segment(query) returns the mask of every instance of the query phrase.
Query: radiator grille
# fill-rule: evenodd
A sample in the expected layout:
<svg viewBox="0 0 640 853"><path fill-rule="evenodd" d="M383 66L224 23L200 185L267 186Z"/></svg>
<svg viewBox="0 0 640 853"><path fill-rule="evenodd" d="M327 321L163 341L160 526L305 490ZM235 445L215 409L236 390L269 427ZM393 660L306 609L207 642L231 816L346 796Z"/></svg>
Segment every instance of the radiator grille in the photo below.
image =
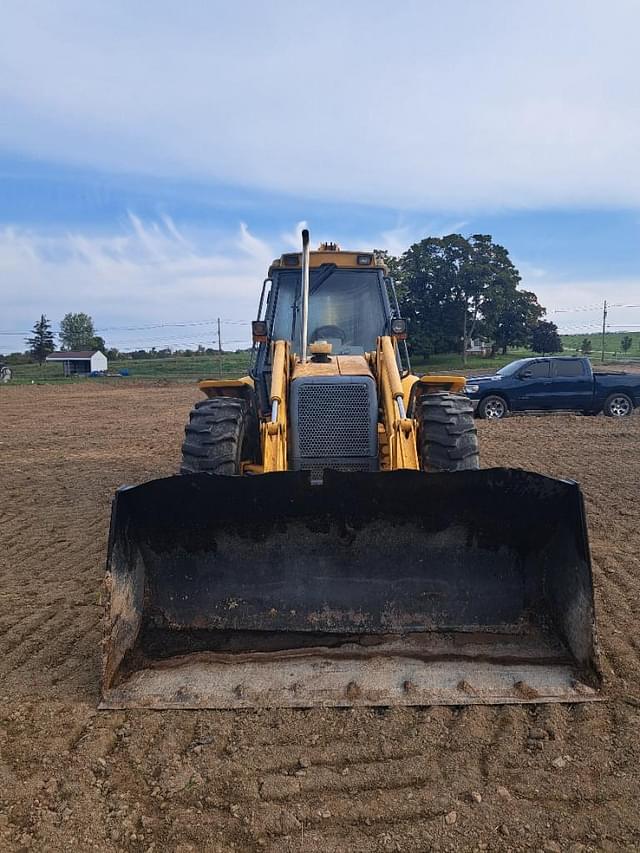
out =
<svg viewBox="0 0 640 853"><path fill-rule="evenodd" d="M368 384L352 383L343 385L313 382L299 388L298 405L299 453L301 457L316 458L364 457L376 452L370 445L371 415Z"/></svg>

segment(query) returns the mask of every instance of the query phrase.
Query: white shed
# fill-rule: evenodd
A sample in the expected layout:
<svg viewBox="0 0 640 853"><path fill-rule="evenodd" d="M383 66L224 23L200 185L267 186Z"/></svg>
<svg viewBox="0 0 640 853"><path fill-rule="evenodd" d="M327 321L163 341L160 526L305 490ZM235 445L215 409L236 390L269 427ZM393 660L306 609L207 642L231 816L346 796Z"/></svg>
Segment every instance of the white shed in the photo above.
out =
<svg viewBox="0 0 640 853"><path fill-rule="evenodd" d="M108 362L106 357L100 350L95 351L78 351L56 352L52 353L46 357L46 362L62 362L65 376L78 375L88 375L95 372L100 373L106 372L108 368Z"/></svg>

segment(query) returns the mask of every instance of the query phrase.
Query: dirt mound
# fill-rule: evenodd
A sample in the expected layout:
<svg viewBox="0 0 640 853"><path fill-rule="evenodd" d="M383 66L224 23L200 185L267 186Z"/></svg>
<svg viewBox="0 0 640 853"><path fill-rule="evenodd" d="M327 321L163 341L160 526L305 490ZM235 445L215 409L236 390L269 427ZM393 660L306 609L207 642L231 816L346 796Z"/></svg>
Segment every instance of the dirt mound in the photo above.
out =
<svg viewBox="0 0 640 853"><path fill-rule="evenodd" d="M587 502L608 702L575 706L434 708L403 710L97 713L102 578L111 495L116 487L176 471L182 427L197 391L186 385L142 387L88 384L64 388L28 386L0 389L0 545L0 850L248 851L345 851L614 851L639 849L640 713L638 615L640 596L640 532L638 528L640 416L623 421L569 416L517 418L479 426L484 466L519 466L582 482Z"/></svg>

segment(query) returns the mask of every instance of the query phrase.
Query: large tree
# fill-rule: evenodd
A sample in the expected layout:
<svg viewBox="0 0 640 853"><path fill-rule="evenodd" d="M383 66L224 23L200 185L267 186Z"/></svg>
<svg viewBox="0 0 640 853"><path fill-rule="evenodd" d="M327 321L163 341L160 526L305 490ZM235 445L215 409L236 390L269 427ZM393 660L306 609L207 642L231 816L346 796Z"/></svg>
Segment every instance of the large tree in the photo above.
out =
<svg viewBox="0 0 640 853"><path fill-rule="evenodd" d="M532 291L518 290L515 286L505 282L496 282L488 287L482 303L483 325L483 332L492 342L493 352L499 350L506 355L508 346L526 346L530 344L533 330L546 311L538 302L537 297Z"/></svg>
<svg viewBox="0 0 640 853"><path fill-rule="evenodd" d="M70 351L85 350L99 347L94 347L95 332L92 318L86 314L81 312L79 313L67 313L63 318L60 324L60 330L59 335L62 342L63 349Z"/></svg>
<svg viewBox="0 0 640 853"><path fill-rule="evenodd" d="M533 329L531 347L534 352L545 354L551 354L563 351L563 345L556 326L553 322L540 320Z"/></svg>
<svg viewBox="0 0 640 853"><path fill-rule="evenodd" d="M54 351L55 347L54 342L54 337L52 332L50 323L43 313L40 318L34 325L32 332L32 337L26 339L31 354L41 366L46 359L47 355Z"/></svg>
<svg viewBox="0 0 640 853"><path fill-rule="evenodd" d="M101 336L97 335L92 338L89 348L93 350L99 350L104 353L106 349L106 345L104 340Z"/></svg>
<svg viewBox="0 0 640 853"><path fill-rule="evenodd" d="M411 336L410 340L412 349L424 357L443 351L462 351L463 336L473 324L469 317L466 273L470 256L469 242L459 235L450 235L443 238L427 238L411 246L398 260L398 268L403 314L409 319Z"/></svg>
<svg viewBox="0 0 640 853"><path fill-rule="evenodd" d="M495 243L489 235L476 234L467 239L457 233L440 238L427 238L409 248L395 263L396 274L399 278L403 311L410 321L410 339L413 350L424 357L437 352L460 351L465 359L468 342L481 332L493 340L495 347L504 350L511 345L529 343L533 325L545 313L532 292L518 290L520 277L505 248Z"/></svg>

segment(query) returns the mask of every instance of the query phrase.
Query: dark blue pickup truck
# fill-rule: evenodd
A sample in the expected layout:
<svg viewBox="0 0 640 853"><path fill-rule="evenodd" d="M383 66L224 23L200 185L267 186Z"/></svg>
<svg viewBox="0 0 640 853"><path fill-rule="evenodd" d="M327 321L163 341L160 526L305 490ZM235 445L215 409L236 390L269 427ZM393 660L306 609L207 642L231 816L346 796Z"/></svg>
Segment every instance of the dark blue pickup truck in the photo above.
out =
<svg viewBox="0 0 640 853"><path fill-rule="evenodd" d="M466 384L466 393L472 401L479 417L497 419L502 418L510 412L529 411L579 411L589 415L604 412L606 416L621 417L631 415L635 407L640 405L640 374L629 374L622 372L602 372L594 373L589 359L577 357L523 358L508 364L491 376L469 377Z"/></svg>

